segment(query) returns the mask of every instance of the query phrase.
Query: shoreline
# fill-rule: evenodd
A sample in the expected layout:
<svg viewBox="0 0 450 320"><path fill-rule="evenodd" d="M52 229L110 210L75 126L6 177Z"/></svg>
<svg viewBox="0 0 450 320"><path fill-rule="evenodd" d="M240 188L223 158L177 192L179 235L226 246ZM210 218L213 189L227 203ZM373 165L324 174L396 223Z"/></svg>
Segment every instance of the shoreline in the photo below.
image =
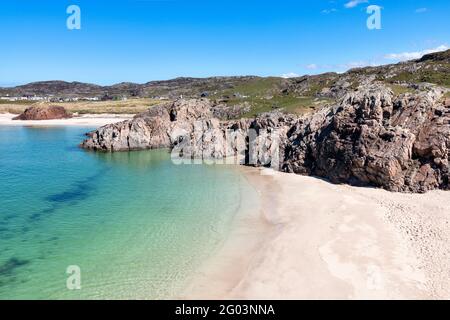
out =
<svg viewBox="0 0 450 320"><path fill-rule="evenodd" d="M187 288L176 298L205 300L236 299L248 300L283 299L450 299L450 204L449 191L432 191L425 194L406 194L389 192L381 189L335 185L318 178L289 174L263 169L238 166L239 170L258 194L259 208L246 208L235 217L230 234L221 246L188 283ZM133 115L98 114L60 120L28 121L13 121L14 114L0 114L0 126L100 126L130 119Z"/></svg>
<svg viewBox="0 0 450 320"><path fill-rule="evenodd" d="M67 119L45 120L13 120L11 119L18 115L9 113L0 113L0 126L41 126L45 127L50 126L95 126L97 127L115 123L120 122L131 119L134 115L122 114L86 114L79 116Z"/></svg>
<svg viewBox="0 0 450 320"><path fill-rule="evenodd" d="M408 194L392 193L381 189L363 188L332 184L320 179L253 168L242 168L243 173L260 196L261 209L246 216L237 217L234 229L222 247L197 274L180 298L195 299L241 299L246 300L263 299L450 299L450 216L447 212L450 205L450 200L446 191L433 191L426 194ZM262 170L270 175L261 175Z"/></svg>
<svg viewBox="0 0 450 320"><path fill-rule="evenodd" d="M220 247L212 254L191 279L187 281L187 285L183 291L174 298L181 300L218 300L227 299L230 292L241 282L253 260L253 253L261 247L265 245L267 235L273 231L273 225L266 216L267 211L264 209L267 205L259 190L254 187L253 183L249 181L249 176L255 173L254 168L241 166L237 166L237 169L246 181L250 188L254 190L256 199L246 199L244 208L237 212L228 235Z"/></svg>

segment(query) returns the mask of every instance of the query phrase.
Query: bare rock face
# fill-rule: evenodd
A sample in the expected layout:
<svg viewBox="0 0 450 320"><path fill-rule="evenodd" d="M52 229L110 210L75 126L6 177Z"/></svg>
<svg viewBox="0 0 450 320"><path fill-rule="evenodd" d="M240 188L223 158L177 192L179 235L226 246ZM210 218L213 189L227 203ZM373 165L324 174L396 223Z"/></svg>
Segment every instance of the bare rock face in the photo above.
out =
<svg viewBox="0 0 450 320"><path fill-rule="evenodd" d="M412 192L423 192L437 188L448 189L449 171L448 163L450 146L450 109L439 103L440 92L432 91L418 95L405 95L392 102L393 92L381 86L373 86L346 95L340 105L328 108L306 119L301 119L288 133L289 142L283 167L284 171L325 177L336 183L349 183L357 185L370 185L384 188L391 191Z"/></svg>
<svg viewBox="0 0 450 320"><path fill-rule="evenodd" d="M444 104L445 107L450 107L450 98L446 98Z"/></svg>
<svg viewBox="0 0 450 320"><path fill-rule="evenodd" d="M338 104L324 108L308 116L298 117L275 112L261 115L254 119L244 119L236 121L220 121L215 117L213 104L208 99L180 100L174 103L155 107L131 120L103 127L90 134L91 138L82 143L82 147L93 150L120 151L160 148L171 148L182 157L218 159L240 155L245 156L241 163L259 166L268 166L287 172L324 177L336 183L381 187L391 191L406 192L424 192L434 189L449 189L450 111L450 106L441 100L443 93L436 89L430 89L419 94L405 94L395 99L392 91L381 84L367 84L353 92L346 94Z"/></svg>
<svg viewBox="0 0 450 320"><path fill-rule="evenodd" d="M250 104L247 102L243 102L245 103L235 105L233 106L229 106L225 104L219 104L214 106L212 110L215 117L221 120L225 120L236 119L240 118L246 113L250 112L251 108Z"/></svg>
<svg viewBox="0 0 450 320"><path fill-rule="evenodd" d="M211 101L204 99L197 100L193 99L191 100L179 100L171 104L165 104L153 107L147 111L136 116L133 119L118 123L104 126L93 132L89 133L90 138L82 143L80 147L97 151L109 151L107 152L137 150L161 148L170 148L177 144L179 137L186 135L193 131L196 121L209 120L212 118Z"/></svg>
<svg viewBox="0 0 450 320"><path fill-rule="evenodd" d="M43 120L64 119L70 118L73 116L68 112L66 111L64 107L58 106L37 106L31 107L26 109L23 113L12 119L15 120Z"/></svg>

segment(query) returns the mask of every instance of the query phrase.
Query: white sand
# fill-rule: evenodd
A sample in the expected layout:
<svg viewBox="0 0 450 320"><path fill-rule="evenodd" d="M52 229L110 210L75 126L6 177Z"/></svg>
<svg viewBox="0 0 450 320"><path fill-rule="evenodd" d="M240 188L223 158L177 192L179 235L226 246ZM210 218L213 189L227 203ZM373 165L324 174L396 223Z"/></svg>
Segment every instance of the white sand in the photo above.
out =
<svg viewBox="0 0 450 320"><path fill-rule="evenodd" d="M257 209L251 215L238 219L235 230L218 254L199 273L181 298L208 299L450 299L450 192L436 191L424 195L391 193L383 190L335 185L319 179L291 174L275 173L271 176L261 176L258 169L243 168L247 176L261 194L262 210Z"/></svg>
<svg viewBox="0 0 450 320"><path fill-rule="evenodd" d="M436 191L423 195L392 193L378 189L358 188L342 185L334 185L319 179L291 174L273 173L268 176L261 175L259 169L241 168L261 196L261 208L257 207L237 219L232 234L217 254L199 272L186 291L180 298L201 299L450 299L450 192ZM55 126L100 126L129 119L133 115L90 115L64 120L32 121L13 121L13 114L0 114L0 125Z"/></svg>
<svg viewBox="0 0 450 320"><path fill-rule="evenodd" d="M88 114L68 119L48 120L39 120L41 121L33 120L29 121L17 120L11 120L18 115L7 113L5 114L0 114L0 125L17 126L93 126L97 127L130 119L135 115L130 115L98 114L94 115Z"/></svg>

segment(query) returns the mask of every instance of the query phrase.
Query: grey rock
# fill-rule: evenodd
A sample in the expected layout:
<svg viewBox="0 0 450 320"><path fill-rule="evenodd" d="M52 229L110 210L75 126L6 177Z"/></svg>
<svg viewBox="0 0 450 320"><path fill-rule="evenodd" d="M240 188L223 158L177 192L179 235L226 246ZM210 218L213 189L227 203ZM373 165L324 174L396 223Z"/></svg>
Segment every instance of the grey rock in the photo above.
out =
<svg viewBox="0 0 450 320"><path fill-rule="evenodd" d="M395 99L392 90L378 83L367 83L354 92L346 93L336 105L329 106L307 116L292 116L277 112L263 114L253 119L221 121L215 117L213 103L207 99L191 100L179 100L174 103L155 107L129 121L103 127L90 134L90 138L83 142L82 147L95 150L120 151L156 148L172 148L174 153L184 158L221 159L240 156L239 163L257 166L268 166L287 172L324 177L335 183L347 183L355 185L380 187L391 191L406 192L424 192L434 189L449 189L450 111L449 105L441 100L443 92L435 88L416 94L404 94Z"/></svg>
<svg viewBox="0 0 450 320"><path fill-rule="evenodd" d="M228 120L241 118L246 113L250 112L251 108L250 104L247 102L243 102L242 104L232 105L234 106L229 106L225 104L219 104L214 106L212 110L214 116L219 119L222 120Z"/></svg>
<svg viewBox="0 0 450 320"><path fill-rule="evenodd" d="M190 133L194 128L194 122L200 120L207 120L212 118L211 105L210 100L202 99L196 100L179 100L172 103L156 106L143 113L136 116L132 119L115 124L104 126L88 134L91 137L82 143L81 147L92 150L112 152L161 148L170 148L176 143L179 137Z"/></svg>
<svg viewBox="0 0 450 320"><path fill-rule="evenodd" d="M393 191L412 192L423 192L437 188L448 189L448 161L450 141L450 130L448 110L438 103L440 95L436 90L413 96L407 95L401 97L396 101L392 101L393 93L385 87L376 85L346 95L340 105L331 107L313 115L309 118L300 120L288 133L289 142L283 167L284 171L325 177L336 183L349 183L357 185L371 185Z"/></svg>

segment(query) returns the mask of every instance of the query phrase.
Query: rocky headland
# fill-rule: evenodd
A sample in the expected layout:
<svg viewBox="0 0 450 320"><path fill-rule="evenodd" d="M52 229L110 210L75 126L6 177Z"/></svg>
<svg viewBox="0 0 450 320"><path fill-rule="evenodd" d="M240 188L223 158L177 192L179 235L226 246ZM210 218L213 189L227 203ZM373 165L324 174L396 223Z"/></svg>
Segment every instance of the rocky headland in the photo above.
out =
<svg viewBox="0 0 450 320"><path fill-rule="evenodd" d="M347 183L353 185L378 187L397 192L425 192L431 189L449 189L450 105L444 97L445 90L435 86L429 86L417 92L395 95L391 89L379 82L373 81L347 93L336 103L304 116L289 115L278 112L266 113L252 119L230 120L219 120L214 113L216 105L208 99L182 99L154 107L130 120L102 127L89 134L89 138L80 145L86 149L111 152L163 148L173 148L183 156L205 159L218 159L242 155L243 164L274 167L274 157L277 161L275 168L281 171L326 178L335 183ZM254 162L250 153L252 147L259 151ZM274 141L274 132L278 140Z"/></svg>

